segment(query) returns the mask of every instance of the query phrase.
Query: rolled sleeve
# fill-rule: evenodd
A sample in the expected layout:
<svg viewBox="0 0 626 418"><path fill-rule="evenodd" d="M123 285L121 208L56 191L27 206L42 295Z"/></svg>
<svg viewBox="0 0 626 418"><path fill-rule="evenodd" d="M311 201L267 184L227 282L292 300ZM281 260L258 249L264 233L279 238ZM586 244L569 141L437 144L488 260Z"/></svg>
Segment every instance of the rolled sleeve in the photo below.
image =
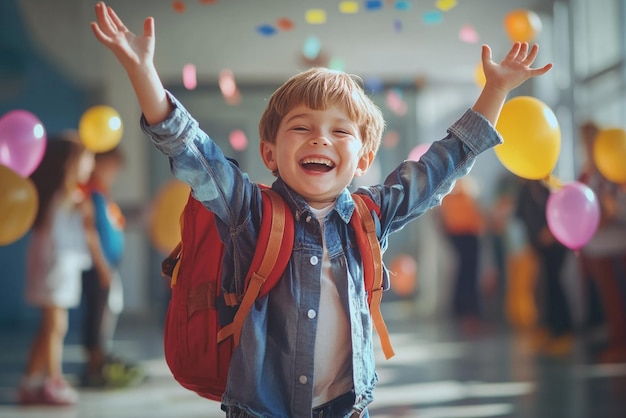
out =
<svg viewBox="0 0 626 418"><path fill-rule="evenodd" d="M477 155L503 142L502 137L491 123L479 113L469 108L448 130L448 133L458 138L472 150Z"/></svg>
<svg viewBox="0 0 626 418"><path fill-rule="evenodd" d="M198 123L189 113L179 101L168 91L166 91L167 98L174 108L163 122L153 125L148 125L144 115L140 117L140 125L143 132L150 137L153 143L159 151L168 156L175 156L184 152L186 145L187 139L193 139L194 133L198 127Z"/></svg>

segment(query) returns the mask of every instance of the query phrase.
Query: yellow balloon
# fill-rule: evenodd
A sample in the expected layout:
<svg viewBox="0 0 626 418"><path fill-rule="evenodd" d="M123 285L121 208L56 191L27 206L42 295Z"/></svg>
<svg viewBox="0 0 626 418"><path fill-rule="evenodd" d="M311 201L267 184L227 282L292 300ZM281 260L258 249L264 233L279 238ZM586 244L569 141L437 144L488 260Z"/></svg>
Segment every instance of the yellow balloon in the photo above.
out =
<svg viewBox="0 0 626 418"><path fill-rule="evenodd" d="M517 176L534 180L543 179L550 175L558 160L561 140L560 129L556 116L548 106L538 99L527 96L520 96L507 101L503 107L496 128L503 137L504 143L499 145L494 148L496 155L505 167Z"/></svg>
<svg viewBox="0 0 626 418"><path fill-rule="evenodd" d="M30 179L22 177L6 166L0 165L0 245L6 245L12 243L20 238L31 228L36 216L38 208L38 194L35 186Z"/></svg>
<svg viewBox="0 0 626 418"><path fill-rule="evenodd" d="M606 179L616 183L626 183L626 131L618 128L613 128L600 131L594 140L593 151L593 155L594 161L600 172Z"/></svg>
<svg viewBox="0 0 626 418"><path fill-rule="evenodd" d="M90 108L83 113L79 122L79 133L82 141L86 148L95 153L105 152L114 148L120 142L123 132L123 126L121 118L118 112L110 106L102 105L98 105Z"/></svg>
<svg viewBox="0 0 626 418"><path fill-rule="evenodd" d="M476 66L474 72L474 80L477 86L483 88L486 82L486 77L483 69L482 62L479 62Z"/></svg>
<svg viewBox="0 0 626 418"><path fill-rule="evenodd" d="M163 254L169 254L176 246L181 239L180 220L181 215L190 193L190 187L186 184L177 180L172 180L163 186L157 194L153 202L152 212L150 222L150 235L151 241L155 248Z"/></svg>
<svg viewBox="0 0 626 418"><path fill-rule="evenodd" d="M523 9L519 9L509 12L505 17L504 24L506 32L511 40L515 42L530 42L534 40L540 32L542 28L542 24L540 18L535 12Z"/></svg>

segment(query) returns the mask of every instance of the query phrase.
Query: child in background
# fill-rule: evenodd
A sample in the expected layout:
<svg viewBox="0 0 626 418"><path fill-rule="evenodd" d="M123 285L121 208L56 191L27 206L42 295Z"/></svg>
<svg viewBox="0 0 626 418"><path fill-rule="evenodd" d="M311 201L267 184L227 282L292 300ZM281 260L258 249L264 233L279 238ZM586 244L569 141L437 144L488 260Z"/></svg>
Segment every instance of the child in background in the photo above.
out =
<svg viewBox="0 0 626 418"><path fill-rule="evenodd" d="M266 167L278 177L272 187L290 206L295 220L295 242L287 268L278 284L265 296L257 300L244 322L239 343L233 352L222 407L228 417L275 417L368 416L367 407L372 401L376 380L371 319L364 287L361 259L349 222L355 206L348 187L355 176L362 176L373 162L384 128L382 113L366 95L355 76L322 68L313 68L291 78L271 96L259 126L261 156ZM163 87L153 62L155 41L153 17L144 21L143 36L131 33L112 9L99 2L96 6L97 22L90 23L96 38L113 52L128 74L142 110L142 126L160 151L169 157L172 170L179 179L190 184L194 197L215 214L217 228L225 245L221 284L222 292L241 296L261 224L261 188L236 166L202 130L182 105ZM482 60L487 82L478 100L419 161L403 161L382 184L358 189L381 208L381 216L375 219L379 241L385 249L388 236L439 203L456 179L468 173L478 154L501 142L494 126L509 91L531 77L546 73L552 65L536 69L530 68L539 50L517 42L500 64L492 61L489 47L482 48Z"/></svg>
<svg viewBox="0 0 626 418"><path fill-rule="evenodd" d="M125 238L124 233L125 219L119 207L112 199L110 191L124 163L124 158L119 148L117 147L112 150L95 155L95 166L90 179L83 189L93 205L93 222L97 231L102 256L112 272L110 284L106 282L106 277L101 277L95 265L82 273L82 283L84 307L83 336L83 346L87 355L86 369L81 379L82 387L123 387L140 380L141 372L138 366L131 365L120 359L113 357L110 353L112 341L119 313L123 310L123 291L118 269L124 250Z"/></svg>
<svg viewBox="0 0 626 418"><path fill-rule="evenodd" d="M443 199L440 209L443 230L453 248L456 260L456 271L454 276L451 313L458 322L462 330L468 335L474 335L480 331L480 285L479 281L481 237L485 228L485 222L484 215L477 199L478 186L469 175L458 180L451 192Z"/></svg>
<svg viewBox="0 0 626 418"><path fill-rule="evenodd" d="M39 197L39 209L34 223L27 256L27 270L26 301L41 309L41 324L31 348L26 370L20 386L18 396L21 404L69 405L75 403L78 397L76 392L63 377L62 368L63 343L68 327L68 309L79 305L81 290L81 272L92 264L92 255L96 252L95 230L88 220L89 203L79 189L79 184L86 181L90 175L94 165L93 156L80 142L76 132L72 131L55 138L49 138L43 159L31 177L37 189ZM100 262L97 267L103 269L103 275L109 281L108 269Z"/></svg>

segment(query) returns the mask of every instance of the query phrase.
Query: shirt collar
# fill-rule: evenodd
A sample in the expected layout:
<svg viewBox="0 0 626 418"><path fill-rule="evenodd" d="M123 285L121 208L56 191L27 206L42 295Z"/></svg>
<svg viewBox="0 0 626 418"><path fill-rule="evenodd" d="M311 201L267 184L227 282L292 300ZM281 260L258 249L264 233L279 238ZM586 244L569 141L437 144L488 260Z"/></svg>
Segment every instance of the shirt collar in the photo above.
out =
<svg viewBox="0 0 626 418"><path fill-rule="evenodd" d="M293 210L296 221L311 214L310 208L307 202L299 195L295 192L279 177L272 185L272 189L279 193ZM337 198L334 209L333 209L346 224L349 223L351 217L354 210L354 202L348 189L346 187Z"/></svg>

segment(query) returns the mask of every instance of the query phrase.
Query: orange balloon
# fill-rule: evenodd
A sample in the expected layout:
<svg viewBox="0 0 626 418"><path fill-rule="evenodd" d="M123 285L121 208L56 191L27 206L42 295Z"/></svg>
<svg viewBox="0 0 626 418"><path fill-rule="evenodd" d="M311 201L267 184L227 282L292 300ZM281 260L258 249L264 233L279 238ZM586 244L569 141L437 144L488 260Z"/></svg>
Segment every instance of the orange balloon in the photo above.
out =
<svg viewBox="0 0 626 418"><path fill-rule="evenodd" d="M601 174L607 179L615 183L626 183L626 131L618 128L613 128L600 131L594 140L593 151L593 158L596 165Z"/></svg>
<svg viewBox="0 0 626 418"><path fill-rule="evenodd" d="M149 233L152 243L157 250L166 255L170 253L181 240L180 217L189 197L190 187L186 184L177 180L172 180L164 185L157 194L153 202L153 210L150 219L150 224Z"/></svg>
<svg viewBox="0 0 626 418"><path fill-rule="evenodd" d="M541 20L535 12L523 9L518 9L510 12L505 16L504 25L507 33L510 39L515 42L530 42L536 39L537 35L541 32L542 26Z"/></svg>
<svg viewBox="0 0 626 418"><path fill-rule="evenodd" d="M414 258L406 254L400 254L393 259L389 265L389 269L392 275L391 280L391 289L400 296L410 296L416 290L417 274L417 263Z"/></svg>
<svg viewBox="0 0 626 418"><path fill-rule="evenodd" d="M0 165L0 245L6 245L12 243L20 238L31 228L36 216L38 209L38 194L35 186L30 179L22 177L6 166Z"/></svg>

